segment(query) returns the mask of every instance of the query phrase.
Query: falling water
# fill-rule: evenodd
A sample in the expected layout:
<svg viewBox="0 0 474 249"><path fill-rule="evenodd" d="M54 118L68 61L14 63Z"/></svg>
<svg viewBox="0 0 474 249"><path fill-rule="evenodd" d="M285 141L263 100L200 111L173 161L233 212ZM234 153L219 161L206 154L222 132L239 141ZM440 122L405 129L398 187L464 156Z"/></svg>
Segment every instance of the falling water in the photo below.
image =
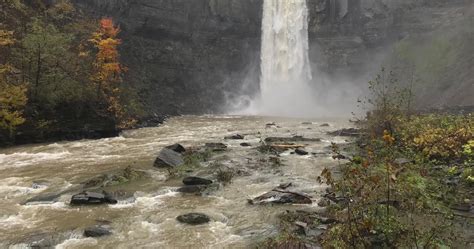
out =
<svg viewBox="0 0 474 249"><path fill-rule="evenodd" d="M312 92L314 91L309 84L312 78L311 70L308 53L308 10L306 4L306 0L265 0L263 10L262 33L261 60L261 76L260 80L261 94L260 98L253 103L251 109L255 114L264 115L289 116L310 116L316 106Z"/></svg>

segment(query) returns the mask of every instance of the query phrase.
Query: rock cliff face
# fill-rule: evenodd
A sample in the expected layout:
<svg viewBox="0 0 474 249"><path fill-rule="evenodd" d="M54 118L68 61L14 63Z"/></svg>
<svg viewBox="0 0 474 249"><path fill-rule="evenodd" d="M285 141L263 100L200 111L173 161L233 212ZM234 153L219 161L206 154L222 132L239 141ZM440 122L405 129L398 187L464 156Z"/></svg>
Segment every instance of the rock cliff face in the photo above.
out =
<svg viewBox="0 0 474 249"><path fill-rule="evenodd" d="M112 16L118 21L123 31L122 36L124 43L122 50L123 59L130 69L128 81L137 87L145 105L154 112L171 114L182 113L205 113L221 111L227 96L240 91L243 84L249 83L248 93L254 93L258 91L261 22L263 0L76 0L77 4L99 16L107 15ZM307 0L310 13L310 56L312 63L321 71L331 76L344 75L352 78L373 75L394 45L400 41L414 35L427 34L444 27L455 24L457 19L465 17L472 4L472 0ZM468 62L473 60L471 56L464 59ZM471 77L464 75L465 80ZM469 87L470 83L462 83ZM463 67L469 67L465 62Z"/></svg>
<svg viewBox="0 0 474 249"><path fill-rule="evenodd" d="M308 0L309 8L311 12L310 35L314 50L319 50L320 58L313 54L313 60L322 70L330 72L338 72L339 70L359 72L367 62L373 61L374 56L380 49L385 49L394 43L409 36L428 33L447 25L463 15L472 2L467 0L346 0Z"/></svg>
<svg viewBox="0 0 474 249"><path fill-rule="evenodd" d="M221 111L228 93L237 91L250 74L256 76L253 82L258 82L261 15L261 0L79 0L77 4L99 16L106 15L113 16L120 25L123 39L122 58L130 70L128 81L139 89L139 93L143 98L145 106L150 107L151 111L162 114L195 113L209 113Z"/></svg>
<svg viewBox="0 0 474 249"><path fill-rule="evenodd" d="M317 68L333 77L342 75L352 79L359 78L363 84L369 77L373 77L383 64L389 67L393 64L400 64L393 69L401 69L397 76L400 81L408 81L404 76L412 70L421 82L418 86L418 102L428 106L474 105L474 99L468 96L474 95L474 86L472 64L474 60L474 49L472 45L474 38L474 3L470 0L308 0L311 18L310 29L310 37L312 46L310 58ZM410 55L402 55L410 60L400 61L400 49L403 45Z"/></svg>

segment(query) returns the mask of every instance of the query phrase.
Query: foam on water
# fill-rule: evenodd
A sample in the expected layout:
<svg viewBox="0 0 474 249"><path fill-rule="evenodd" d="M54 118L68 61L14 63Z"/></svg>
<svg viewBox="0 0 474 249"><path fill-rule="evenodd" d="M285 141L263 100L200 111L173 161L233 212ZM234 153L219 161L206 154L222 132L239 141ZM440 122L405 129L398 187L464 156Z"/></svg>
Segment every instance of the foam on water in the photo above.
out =
<svg viewBox="0 0 474 249"><path fill-rule="evenodd" d="M98 243L97 239L91 238L71 238L66 240L60 244L56 245L55 249L67 249L82 248L87 247L96 246Z"/></svg>
<svg viewBox="0 0 474 249"><path fill-rule="evenodd" d="M28 222L20 215L5 215L0 217L0 227L4 228L8 228L22 226Z"/></svg>
<svg viewBox="0 0 474 249"><path fill-rule="evenodd" d="M26 178L16 177L11 177L3 179L0 182L0 196L3 196L3 199L8 199L29 194L38 193L42 192L42 191L48 187L44 186L38 187L33 187L32 183L31 185L30 183L28 187L27 179Z"/></svg>
<svg viewBox="0 0 474 249"><path fill-rule="evenodd" d="M209 230L214 234L215 242L210 244L210 247L215 248L221 248L226 245L234 243L242 240L243 239L241 236L233 234L232 231L232 227L228 226L228 224L222 222L214 221L209 224Z"/></svg>
<svg viewBox="0 0 474 249"><path fill-rule="evenodd" d="M50 152L52 153L43 152L35 153L21 152L10 154L0 154L0 169L6 169L11 168L28 166L40 163L54 162L56 160L66 158L72 154L67 151L61 151L59 152Z"/></svg>
<svg viewBox="0 0 474 249"><path fill-rule="evenodd" d="M170 189L165 189L159 192L159 194L150 196L144 196L136 197L136 201L133 203L143 209L155 209L163 203L163 199L166 198L174 197L179 195L179 193Z"/></svg>

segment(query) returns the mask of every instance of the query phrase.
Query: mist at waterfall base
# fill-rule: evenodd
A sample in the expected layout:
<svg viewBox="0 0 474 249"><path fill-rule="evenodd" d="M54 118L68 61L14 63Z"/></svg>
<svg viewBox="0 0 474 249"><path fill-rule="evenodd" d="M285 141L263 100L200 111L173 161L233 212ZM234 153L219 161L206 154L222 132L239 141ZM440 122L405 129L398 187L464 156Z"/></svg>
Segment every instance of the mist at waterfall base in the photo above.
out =
<svg viewBox="0 0 474 249"><path fill-rule="evenodd" d="M339 75L338 78L331 77L323 73L317 72L313 72L319 76L306 82L286 81L274 82L275 86L267 90L267 93L270 98L263 100L260 92L252 94L255 89L250 80L242 87L242 91L238 94L227 94L227 113L237 115L271 116L280 117L313 118L351 117L353 113L359 114L364 111L357 107L357 100L365 96L367 78L352 79L348 76Z"/></svg>
<svg viewBox="0 0 474 249"><path fill-rule="evenodd" d="M357 97L355 89L348 84L334 84L329 80L323 78L319 72L311 67L309 56L308 15L306 0L265 0L263 7L262 32L260 67L261 72L259 93L251 96L243 94L228 101L234 110L240 110L234 114L293 117L325 117L346 116L350 114ZM251 81L244 85L242 92L247 92Z"/></svg>

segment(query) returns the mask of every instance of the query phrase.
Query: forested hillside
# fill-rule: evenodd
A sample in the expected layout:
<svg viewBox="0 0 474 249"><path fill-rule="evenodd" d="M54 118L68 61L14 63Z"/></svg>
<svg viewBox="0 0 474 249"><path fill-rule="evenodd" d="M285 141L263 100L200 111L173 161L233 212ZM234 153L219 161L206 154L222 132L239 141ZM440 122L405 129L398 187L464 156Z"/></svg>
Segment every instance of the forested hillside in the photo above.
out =
<svg viewBox="0 0 474 249"><path fill-rule="evenodd" d="M109 17L99 20L89 17L75 8L73 4L67 0L55 1L34 1L4 0L1 5L0 48L0 137L0 144L16 142L55 139L70 139L84 137L97 137L113 135L120 129L132 126L140 105L134 97L134 89L124 84L122 79L128 68L121 64L118 49L121 43L119 37L120 29Z"/></svg>

